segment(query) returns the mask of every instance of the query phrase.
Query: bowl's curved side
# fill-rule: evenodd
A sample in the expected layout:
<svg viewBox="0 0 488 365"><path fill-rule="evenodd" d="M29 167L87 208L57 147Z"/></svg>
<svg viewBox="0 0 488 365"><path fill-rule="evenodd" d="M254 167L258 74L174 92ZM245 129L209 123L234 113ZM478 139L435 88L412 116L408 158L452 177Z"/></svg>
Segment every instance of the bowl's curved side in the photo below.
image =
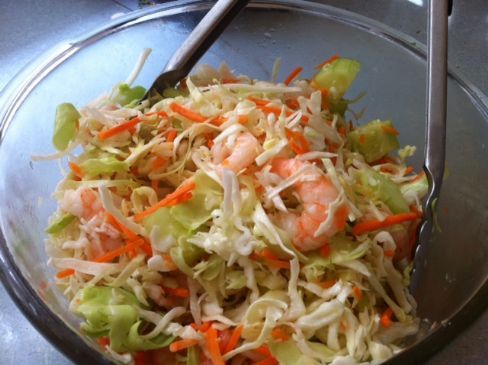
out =
<svg viewBox="0 0 488 365"><path fill-rule="evenodd" d="M0 241L0 278L16 304L42 334L68 357L75 362L81 364L111 364L110 360L101 353L97 348L81 338L73 327L65 322L42 298L17 263L5 238L8 227L2 222ZM49 76L52 71L76 54L101 39L110 35L148 21L160 19L185 12L195 12L207 9L211 3L207 1L188 1L183 3L164 5L132 13L117 20L83 38L61 47L21 73L21 83L11 83L0 101L3 106L0 122L0 144L5 136L10 124L25 101L36 88L39 83ZM281 11L317 15L357 28L400 46L421 60L425 60L425 47L416 43L413 39L379 23L355 14L323 5L300 1L279 1L271 3L266 1L258 1L250 5L251 9L261 9L265 11ZM432 328L425 338L411 346L386 363L390 364L407 364L418 363L436 351L457 334L484 310L488 304L488 286L486 278L459 309L444 322ZM461 77L451 70L450 77L466 93L485 121L488 120L488 104L484 95Z"/></svg>

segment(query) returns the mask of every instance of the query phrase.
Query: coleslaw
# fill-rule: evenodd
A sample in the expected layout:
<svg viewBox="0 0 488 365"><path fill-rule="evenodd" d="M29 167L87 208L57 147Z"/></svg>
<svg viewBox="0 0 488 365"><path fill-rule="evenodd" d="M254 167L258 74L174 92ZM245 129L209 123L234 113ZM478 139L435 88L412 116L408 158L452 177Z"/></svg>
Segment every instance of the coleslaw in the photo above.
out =
<svg viewBox="0 0 488 365"><path fill-rule="evenodd" d="M70 309L82 318L81 331L98 341L103 350L122 363L143 364L379 364L402 350L402 341L418 332L419 320L415 314L415 302L408 289L416 231L422 215L420 201L427 191L427 180L406 163L416 150L412 145L399 149L398 132L390 121L375 120L359 126L347 119L350 101L343 97L361 68L357 61L335 56L318 66L318 71L310 80L301 78L302 68L296 68L284 82L263 81L235 75L225 64L218 69L204 66L173 89L166 90L158 100L142 100L146 89L132 85L149 52L145 51L128 80L80 109L68 103L57 106L53 143L60 152L43 158L61 158L67 160L69 171L53 193L59 208L49 221L47 248L51 265L57 269L56 282L70 302Z"/></svg>

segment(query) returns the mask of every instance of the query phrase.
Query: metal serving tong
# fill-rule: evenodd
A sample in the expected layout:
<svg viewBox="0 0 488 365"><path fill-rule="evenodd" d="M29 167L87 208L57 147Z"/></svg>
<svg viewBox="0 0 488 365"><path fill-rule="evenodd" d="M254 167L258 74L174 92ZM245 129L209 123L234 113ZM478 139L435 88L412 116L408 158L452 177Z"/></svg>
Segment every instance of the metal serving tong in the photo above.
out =
<svg viewBox="0 0 488 365"><path fill-rule="evenodd" d="M212 45L237 15L248 4L249 0L219 0L201 20L188 37L174 54L165 66L164 70L157 78L147 92L143 99L150 99L154 96L162 93L164 89L173 87L188 75L192 68Z"/></svg>
<svg viewBox="0 0 488 365"><path fill-rule="evenodd" d="M428 39L427 62L427 96L425 154L424 168L429 184L429 190L424 206L424 220L421 226L419 236L419 243L426 243L429 239L434 226L435 205L440 193L444 173L445 159L446 129L447 85L447 55L448 17L452 9L452 1L444 0L429 0L428 13ZM420 264L419 259L416 254L416 265Z"/></svg>

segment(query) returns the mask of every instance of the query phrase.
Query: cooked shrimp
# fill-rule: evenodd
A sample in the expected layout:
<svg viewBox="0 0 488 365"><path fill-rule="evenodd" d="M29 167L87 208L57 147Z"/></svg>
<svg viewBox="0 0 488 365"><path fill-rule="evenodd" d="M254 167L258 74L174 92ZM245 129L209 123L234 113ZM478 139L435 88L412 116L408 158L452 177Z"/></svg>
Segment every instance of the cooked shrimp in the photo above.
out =
<svg viewBox="0 0 488 365"><path fill-rule="evenodd" d="M220 166L232 170L235 174L252 164L258 155L260 150L260 145L257 139L249 132L244 132L238 135L233 146L229 146L228 141L214 144L211 150L214 162Z"/></svg>
<svg viewBox="0 0 488 365"><path fill-rule="evenodd" d="M61 209L78 217L88 220L99 213L103 211L103 208L100 200L98 194L91 189L85 188L80 188L76 190L69 190L65 191L63 198L60 202Z"/></svg>
<svg viewBox="0 0 488 365"><path fill-rule="evenodd" d="M280 213L278 217L278 224L293 237L293 243L300 251L307 251L319 248L328 242L333 235L345 228L347 214L347 209L344 203L335 211L333 223L327 231L319 236L315 237L315 233L321 225L328 217L330 204L338 198L339 194L335 187L328 178L317 171L317 170L308 175L316 178L312 181L305 181L294 184L294 188L300 204L303 209L300 214L290 213ZM295 159L290 159L276 158L272 164L272 171L284 178L288 178L305 165L308 164L312 166L309 162L302 161Z"/></svg>

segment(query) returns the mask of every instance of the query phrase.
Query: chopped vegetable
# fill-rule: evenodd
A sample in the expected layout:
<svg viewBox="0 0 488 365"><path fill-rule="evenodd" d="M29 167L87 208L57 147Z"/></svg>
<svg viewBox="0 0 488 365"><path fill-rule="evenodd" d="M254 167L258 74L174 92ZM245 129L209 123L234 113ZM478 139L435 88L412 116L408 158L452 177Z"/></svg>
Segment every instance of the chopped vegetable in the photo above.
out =
<svg viewBox="0 0 488 365"><path fill-rule="evenodd" d="M66 149L71 141L74 140L78 131L78 121L81 116L73 104L67 103L59 104L56 110L55 122L53 138L53 144L57 150L61 151Z"/></svg>

